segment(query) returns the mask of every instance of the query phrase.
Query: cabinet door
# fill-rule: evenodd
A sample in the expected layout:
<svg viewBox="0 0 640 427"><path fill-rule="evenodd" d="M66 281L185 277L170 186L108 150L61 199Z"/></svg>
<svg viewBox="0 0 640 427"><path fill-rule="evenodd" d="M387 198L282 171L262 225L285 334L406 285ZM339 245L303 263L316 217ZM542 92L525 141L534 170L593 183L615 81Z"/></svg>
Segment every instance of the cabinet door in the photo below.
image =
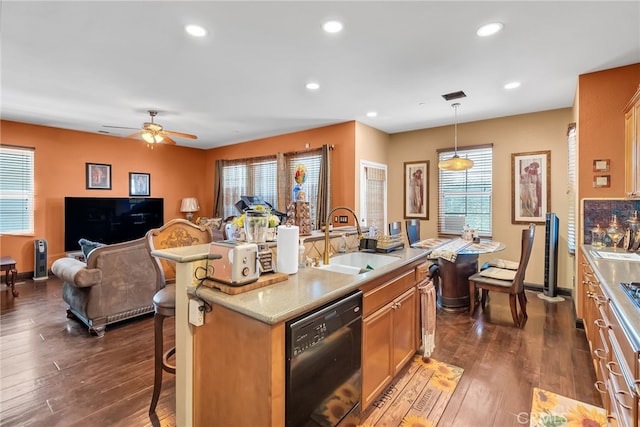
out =
<svg viewBox="0 0 640 427"><path fill-rule="evenodd" d="M394 303L392 302L377 311L363 320L363 344L362 367L362 403L363 409L367 408L373 401L383 390L393 377L393 366L391 358L392 335L392 330L393 322L392 317L393 311L392 307Z"/></svg>
<svg viewBox="0 0 640 427"><path fill-rule="evenodd" d="M416 349L415 345L416 341L416 296L417 290L412 288L396 299L392 305L393 315L393 357L394 375L412 358L415 353Z"/></svg>

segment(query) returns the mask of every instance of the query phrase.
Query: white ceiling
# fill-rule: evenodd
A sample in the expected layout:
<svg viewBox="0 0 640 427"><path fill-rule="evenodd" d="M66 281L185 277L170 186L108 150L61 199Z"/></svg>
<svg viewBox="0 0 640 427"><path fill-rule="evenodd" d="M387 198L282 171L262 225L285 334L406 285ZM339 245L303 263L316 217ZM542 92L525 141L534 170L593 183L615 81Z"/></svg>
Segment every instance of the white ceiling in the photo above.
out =
<svg viewBox="0 0 640 427"><path fill-rule="evenodd" d="M103 125L139 128L148 119L147 109L160 110L155 120L167 129L199 135L198 141L176 138L178 145L204 149L353 120L390 133L452 124L454 111L441 95L462 89L467 95L458 111L459 123L572 106L579 74L640 62L640 1L584 1L547 2L371 1L256 1L136 1L0 1L1 61L1 119L96 133L106 131L122 137L136 130L107 128ZM483 40L474 34L480 25L495 21L504 23L503 32ZM320 27L327 18L343 21L345 30L338 34L326 34ZM185 25L195 23L209 30L207 37L196 39L184 32ZM304 84L311 79L321 84L319 91L309 92ZM509 92L502 87L515 79L523 85ZM367 118L367 111L378 111L378 117Z"/></svg>

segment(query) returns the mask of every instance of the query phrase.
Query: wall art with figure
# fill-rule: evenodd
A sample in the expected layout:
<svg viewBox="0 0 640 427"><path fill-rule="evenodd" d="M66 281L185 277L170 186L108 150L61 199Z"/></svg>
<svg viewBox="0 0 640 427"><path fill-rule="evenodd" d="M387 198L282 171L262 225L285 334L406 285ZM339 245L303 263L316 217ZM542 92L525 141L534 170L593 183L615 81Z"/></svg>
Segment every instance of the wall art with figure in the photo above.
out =
<svg viewBox="0 0 640 427"><path fill-rule="evenodd" d="M429 165L429 161L421 161L417 162L404 162L404 217L408 219L415 218L428 219L428 187Z"/></svg>
<svg viewBox="0 0 640 427"><path fill-rule="evenodd" d="M512 154L512 224L544 223L546 214L550 208L550 151L542 151L540 152L516 153Z"/></svg>

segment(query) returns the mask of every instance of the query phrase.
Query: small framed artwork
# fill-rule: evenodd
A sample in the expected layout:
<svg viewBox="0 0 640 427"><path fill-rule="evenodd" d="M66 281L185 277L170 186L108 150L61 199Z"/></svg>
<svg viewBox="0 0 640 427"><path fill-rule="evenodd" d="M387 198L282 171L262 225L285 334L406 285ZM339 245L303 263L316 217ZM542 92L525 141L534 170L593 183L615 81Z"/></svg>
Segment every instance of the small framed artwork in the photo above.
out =
<svg viewBox="0 0 640 427"><path fill-rule="evenodd" d="M511 178L512 184L512 224L545 223L545 217L550 208L550 151L539 151L541 152L512 153L512 174Z"/></svg>
<svg viewBox="0 0 640 427"><path fill-rule="evenodd" d="M608 159L602 159L598 160L594 160L593 163L593 172L608 172L610 169L610 160Z"/></svg>
<svg viewBox="0 0 640 427"><path fill-rule="evenodd" d="M130 189L129 194L131 196L150 196L150 173L145 173L129 172L129 185Z"/></svg>
<svg viewBox="0 0 640 427"><path fill-rule="evenodd" d="M404 219L410 219L415 218L427 220L429 218L428 205L428 193L429 161L420 161L416 162L404 162Z"/></svg>
<svg viewBox="0 0 640 427"><path fill-rule="evenodd" d="M594 176L593 185L596 188L606 188L610 187L610 175L602 175L600 176Z"/></svg>
<svg viewBox="0 0 640 427"><path fill-rule="evenodd" d="M111 190L111 165L107 164L86 163L86 189L94 189Z"/></svg>

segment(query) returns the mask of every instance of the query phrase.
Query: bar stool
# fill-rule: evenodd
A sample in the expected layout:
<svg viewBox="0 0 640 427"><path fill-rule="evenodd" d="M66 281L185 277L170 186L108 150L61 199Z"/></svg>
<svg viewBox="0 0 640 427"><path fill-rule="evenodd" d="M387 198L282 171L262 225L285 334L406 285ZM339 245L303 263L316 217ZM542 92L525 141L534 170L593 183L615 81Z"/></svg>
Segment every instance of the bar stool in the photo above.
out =
<svg viewBox="0 0 640 427"><path fill-rule="evenodd" d="M174 347L163 353L164 349L164 341L163 326L165 318L170 317L175 317L175 307L176 291L175 284L168 284L153 296L154 313L154 382L152 400L150 405L149 414L154 414L162 386L162 376L164 371L175 375L176 370L175 363L172 363L168 360L175 355L176 348Z"/></svg>

